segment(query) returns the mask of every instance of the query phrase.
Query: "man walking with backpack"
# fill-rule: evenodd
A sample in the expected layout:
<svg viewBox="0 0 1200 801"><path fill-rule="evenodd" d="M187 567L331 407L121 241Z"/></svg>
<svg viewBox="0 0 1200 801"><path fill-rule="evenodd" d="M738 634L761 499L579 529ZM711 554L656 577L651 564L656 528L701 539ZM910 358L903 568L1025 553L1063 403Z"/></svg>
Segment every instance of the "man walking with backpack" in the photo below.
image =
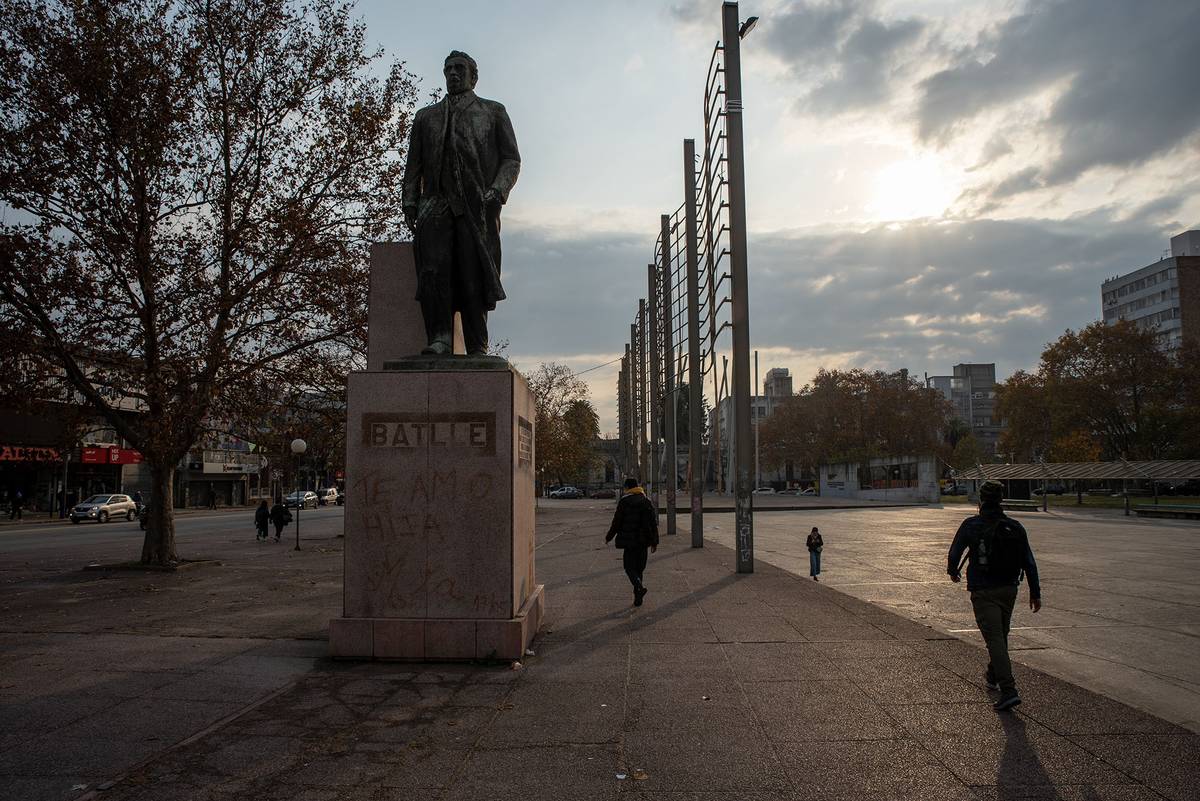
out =
<svg viewBox="0 0 1200 801"><path fill-rule="evenodd" d="M606 544L616 538L616 547L623 550L623 567L634 589L634 606L641 606L647 590L643 584L642 576L648 560L648 552L655 552L659 543L657 510L634 478L627 478L624 483L625 492L619 501L611 524L605 538Z"/></svg>
<svg viewBox="0 0 1200 801"><path fill-rule="evenodd" d="M1031 609L1035 614L1041 607L1040 585L1036 565L1026 531L1020 523L1005 515L1001 507L1004 487L998 482L988 480L979 489L980 506L978 515L967 518L959 527L948 554L947 571L952 581L959 583L964 551L967 552L967 584L976 621L987 647L990 659L986 674L986 686L1002 694L993 706L998 711L1008 710L1022 703L1014 681L1008 650L1007 636L1022 574L1028 577Z"/></svg>

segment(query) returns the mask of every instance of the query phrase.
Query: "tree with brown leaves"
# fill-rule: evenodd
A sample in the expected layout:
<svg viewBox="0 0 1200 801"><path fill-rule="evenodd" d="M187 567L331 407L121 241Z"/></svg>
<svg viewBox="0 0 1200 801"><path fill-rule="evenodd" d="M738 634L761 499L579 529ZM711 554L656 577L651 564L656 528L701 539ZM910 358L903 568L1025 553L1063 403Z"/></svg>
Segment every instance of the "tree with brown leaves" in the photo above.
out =
<svg viewBox="0 0 1200 801"><path fill-rule="evenodd" d="M416 95L413 78L398 64L374 76L382 54L367 47L364 28L338 0L110 0L0 0L0 201L11 209L0 235L0 326L36 334L60 381L65 380L145 457L153 476L152 519L141 551L144 563L177 562L170 494L173 469L201 435L208 420L231 419L261 405L283 369L291 383L303 385L310 364L343 359L364 330L368 243L397 233L404 145ZM111 408L95 384L92 366L98 355L120 366L105 375L141 402L144 412L131 419Z"/></svg>

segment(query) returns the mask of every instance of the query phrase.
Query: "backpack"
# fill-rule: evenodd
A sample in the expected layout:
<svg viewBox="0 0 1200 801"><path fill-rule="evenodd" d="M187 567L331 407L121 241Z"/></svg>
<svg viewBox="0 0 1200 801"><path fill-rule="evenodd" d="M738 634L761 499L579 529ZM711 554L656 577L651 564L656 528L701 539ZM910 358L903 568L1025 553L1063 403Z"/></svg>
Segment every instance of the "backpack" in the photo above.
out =
<svg viewBox="0 0 1200 801"><path fill-rule="evenodd" d="M976 567L995 578L1020 578L1024 565L1025 541L1019 528L1014 525L1007 518L1003 517L986 526L979 536L976 545Z"/></svg>

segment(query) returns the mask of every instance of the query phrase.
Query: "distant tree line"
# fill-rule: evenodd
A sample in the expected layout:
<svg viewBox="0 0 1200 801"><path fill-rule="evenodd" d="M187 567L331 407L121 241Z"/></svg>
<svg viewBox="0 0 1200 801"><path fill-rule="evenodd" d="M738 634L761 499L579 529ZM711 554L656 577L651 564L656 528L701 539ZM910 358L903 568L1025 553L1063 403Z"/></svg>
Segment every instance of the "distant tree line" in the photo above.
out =
<svg viewBox="0 0 1200 801"><path fill-rule="evenodd" d="M791 462L797 468L813 471L819 464L843 461L859 461L882 456L929 453L944 448L945 429L950 418L950 404L938 390L928 388L902 371L890 373L857 369L846 371L821 369L810 383L780 405L760 426L760 452L765 463L775 465Z"/></svg>
<svg viewBox="0 0 1200 801"><path fill-rule="evenodd" d="M1199 459L1200 451L1200 348L1194 338L1172 354L1159 349L1155 333L1123 320L1111 325L1097 321L1077 332L1069 330L1045 349L1034 372L1018 371L997 389L997 413L1008 425L1001 438L1001 450L1012 453L1014 461L1044 460L1054 462L1106 460Z"/></svg>

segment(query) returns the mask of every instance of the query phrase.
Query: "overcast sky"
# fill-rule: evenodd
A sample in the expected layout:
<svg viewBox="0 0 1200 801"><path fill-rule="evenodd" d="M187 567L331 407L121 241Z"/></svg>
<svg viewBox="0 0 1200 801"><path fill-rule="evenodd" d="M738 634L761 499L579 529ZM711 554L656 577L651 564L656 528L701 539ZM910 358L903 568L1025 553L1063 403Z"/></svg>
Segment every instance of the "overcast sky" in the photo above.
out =
<svg viewBox="0 0 1200 801"><path fill-rule="evenodd" d="M1171 235L1200 225L1200 107L1195 90L1200 68L1200 4L1193 0L879 0L745 1L740 16L761 18L743 44L752 347L759 349L761 369L790 367L799 389L819 367L862 367L946 375L957 361L995 362L1000 376L1035 365L1044 344L1099 317L1099 282L1160 259ZM362 0L359 6L372 38L421 77L423 94L440 86L442 59L451 48L468 51L480 65L478 93L507 106L522 153L522 173L503 215L505 300L490 317L493 337L510 340L509 357L525 370L555 360L581 371L619 356L646 281L660 216L682 202L682 139L702 137L701 101L705 69L720 32L720 0L565 2L479 0L433 3ZM615 430L615 366L586 373L605 432Z"/></svg>

